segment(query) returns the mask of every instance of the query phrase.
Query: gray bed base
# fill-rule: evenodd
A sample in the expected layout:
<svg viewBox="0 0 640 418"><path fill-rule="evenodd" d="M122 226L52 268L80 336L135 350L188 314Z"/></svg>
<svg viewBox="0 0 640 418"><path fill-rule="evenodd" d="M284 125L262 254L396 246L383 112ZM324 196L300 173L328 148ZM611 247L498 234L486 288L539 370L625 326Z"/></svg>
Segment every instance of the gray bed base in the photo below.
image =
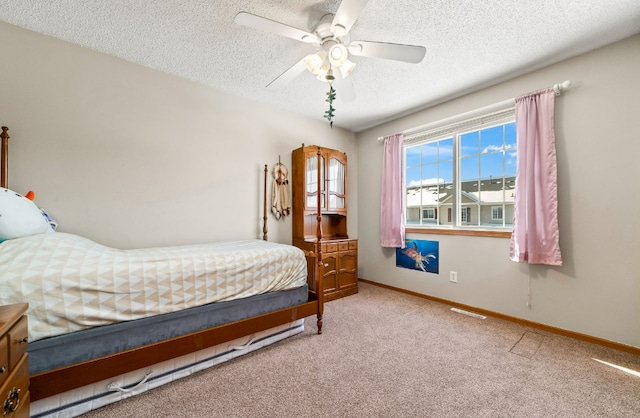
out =
<svg viewBox="0 0 640 418"><path fill-rule="evenodd" d="M97 327L35 341L28 346L30 375L32 375L135 348L183 335L304 303L308 300L308 289L306 285L299 288L285 291L267 293L237 300L213 303L191 308L181 311L130 321Z"/></svg>

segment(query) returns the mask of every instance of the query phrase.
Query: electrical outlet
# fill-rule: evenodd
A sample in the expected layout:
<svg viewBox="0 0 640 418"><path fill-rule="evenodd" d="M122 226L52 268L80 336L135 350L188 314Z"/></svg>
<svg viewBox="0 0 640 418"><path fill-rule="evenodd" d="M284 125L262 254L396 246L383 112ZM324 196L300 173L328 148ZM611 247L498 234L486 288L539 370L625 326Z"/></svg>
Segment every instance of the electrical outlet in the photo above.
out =
<svg viewBox="0 0 640 418"><path fill-rule="evenodd" d="M455 283L457 283L457 272L453 271L450 271L450 282Z"/></svg>

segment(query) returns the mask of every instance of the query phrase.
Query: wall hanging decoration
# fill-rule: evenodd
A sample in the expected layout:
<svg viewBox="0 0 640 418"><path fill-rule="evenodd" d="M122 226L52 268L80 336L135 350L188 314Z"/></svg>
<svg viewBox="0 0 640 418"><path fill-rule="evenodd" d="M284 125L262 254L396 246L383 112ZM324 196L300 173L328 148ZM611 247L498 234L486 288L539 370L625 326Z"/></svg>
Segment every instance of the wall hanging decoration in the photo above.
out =
<svg viewBox="0 0 640 418"><path fill-rule="evenodd" d="M276 219L284 218L291 213L291 209L289 189L288 170L285 165L280 162L275 164L272 171L273 177L271 192L271 209Z"/></svg>
<svg viewBox="0 0 640 418"><path fill-rule="evenodd" d="M405 249L396 248L396 266L404 268L418 270L431 273L439 274L438 268L439 260L439 242L435 241L417 240L405 239Z"/></svg>
<svg viewBox="0 0 640 418"><path fill-rule="evenodd" d="M329 110L325 112L324 117L328 119L331 129L333 124L332 117L333 119L335 109L332 105L333 101L334 101L336 96L336 92L331 83L330 85L329 83L330 89L327 93L327 98L326 100L329 104Z"/></svg>

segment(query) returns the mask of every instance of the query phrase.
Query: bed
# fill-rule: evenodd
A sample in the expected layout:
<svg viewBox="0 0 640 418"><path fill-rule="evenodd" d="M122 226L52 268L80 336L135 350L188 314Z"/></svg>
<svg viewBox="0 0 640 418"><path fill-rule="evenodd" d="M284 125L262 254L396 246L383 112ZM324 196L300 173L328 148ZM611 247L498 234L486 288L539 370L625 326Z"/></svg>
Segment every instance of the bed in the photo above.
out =
<svg viewBox="0 0 640 418"><path fill-rule="evenodd" d="M1 304L28 302L30 387L32 406L32 416L75 415L159 385L300 332L305 317L317 315L317 332L322 333L323 292L316 292L321 286L322 255L306 254L296 247L267 242L267 167L265 164L263 230L263 239L125 251L109 248L79 236L57 232L10 239L0 244L0 277L12 278L0 283L1 287L9 289L0 299ZM0 186L8 189L8 128L2 127ZM25 280L18 282L15 278L23 275ZM306 273L311 269L317 270L310 276ZM323 238L318 225L318 239ZM321 278L310 282L309 277Z"/></svg>

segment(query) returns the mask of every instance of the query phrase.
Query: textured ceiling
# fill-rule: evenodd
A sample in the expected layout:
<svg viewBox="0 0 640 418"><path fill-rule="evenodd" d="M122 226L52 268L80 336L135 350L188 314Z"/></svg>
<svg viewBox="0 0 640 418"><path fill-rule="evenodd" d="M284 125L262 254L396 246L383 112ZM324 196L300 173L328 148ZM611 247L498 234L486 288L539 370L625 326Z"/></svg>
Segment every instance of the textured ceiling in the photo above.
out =
<svg viewBox="0 0 640 418"><path fill-rule="evenodd" d="M369 0L350 32L351 39L422 45L428 50L420 65L365 57L351 57L357 66L350 76L357 98L347 104L337 99L334 125L356 132L408 113L542 67L640 33L640 0L487 0L483 1L417 0ZM341 1L285 0L267 1L137 0L3 0L0 4L0 20L77 44L241 96L321 120L327 107L325 100L328 86L306 71L277 92L266 91L265 86L304 56L316 51L311 45L236 24L233 16L244 10L309 32L324 14L337 12Z"/></svg>

